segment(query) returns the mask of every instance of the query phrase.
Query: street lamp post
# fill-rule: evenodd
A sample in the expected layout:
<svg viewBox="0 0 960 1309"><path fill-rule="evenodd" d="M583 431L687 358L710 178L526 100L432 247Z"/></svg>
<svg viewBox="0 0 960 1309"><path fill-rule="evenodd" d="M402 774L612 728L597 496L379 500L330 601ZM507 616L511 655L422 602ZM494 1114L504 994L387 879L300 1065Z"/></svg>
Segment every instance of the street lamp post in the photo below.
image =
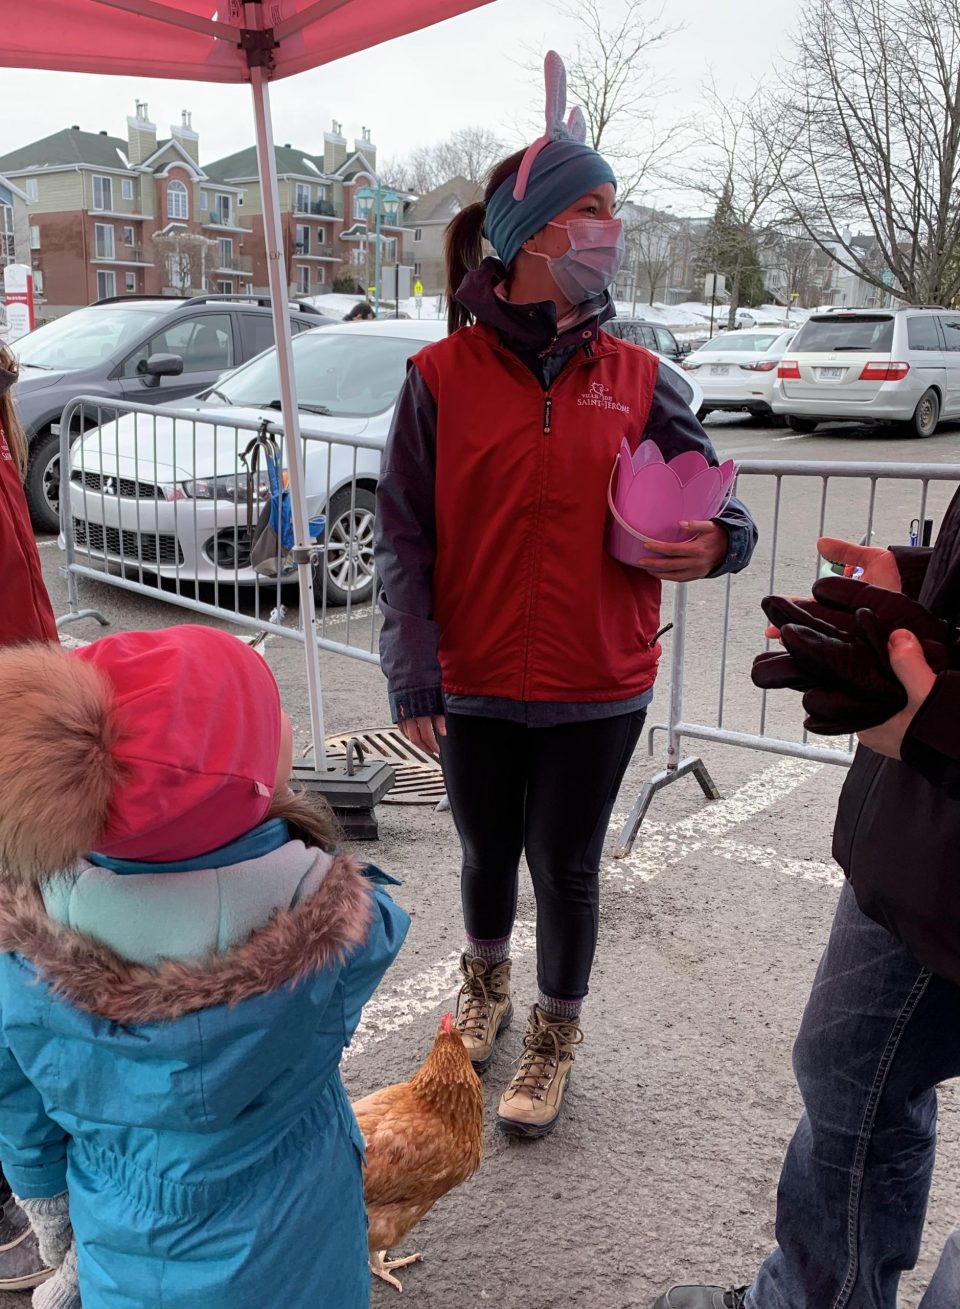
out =
<svg viewBox="0 0 960 1309"><path fill-rule="evenodd" d="M375 188L365 187L358 189L355 197L361 217L369 229L368 219L372 208L375 215L375 268L374 305L375 315L379 316L381 281L381 221L384 211L388 222L392 223L396 220L400 201L396 194L382 186L380 179L375 178ZM399 284L397 290L397 300L399 289Z"/></svg>

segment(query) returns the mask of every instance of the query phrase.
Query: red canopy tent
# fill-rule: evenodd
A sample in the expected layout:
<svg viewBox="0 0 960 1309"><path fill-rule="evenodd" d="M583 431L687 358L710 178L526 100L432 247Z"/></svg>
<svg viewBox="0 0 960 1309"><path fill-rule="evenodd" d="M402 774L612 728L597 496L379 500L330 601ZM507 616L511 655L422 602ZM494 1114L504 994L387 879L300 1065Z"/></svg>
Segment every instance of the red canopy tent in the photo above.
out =
<svg viewBox="0 0 960 1309"><path fill-rule="evenodd" d="M282 412L296 542L301 609L307 656L307 681L315 759L321 768L325 759L321 687L300 435L292 362L279 199L268 89L269 81L310 69L486 4L491 0L64 0L62 0L7 0L0 26L0 66L251 84L270 288L280 371Z"/></svg>

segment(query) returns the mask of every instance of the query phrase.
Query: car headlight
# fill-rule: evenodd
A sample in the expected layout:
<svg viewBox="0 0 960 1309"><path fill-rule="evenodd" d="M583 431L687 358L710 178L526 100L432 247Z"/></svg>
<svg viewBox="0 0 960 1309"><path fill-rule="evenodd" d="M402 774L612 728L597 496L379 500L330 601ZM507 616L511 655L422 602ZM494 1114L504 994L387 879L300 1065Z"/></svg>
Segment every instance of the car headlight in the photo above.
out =
<svg viewBox="0 0 960 1309"><path fill-rule="evenodd" d="M183 482L183 490L187 498L198 500L225 500L235 503L245 503L247 496L248 478L247 474L232 474ZM264 471L259 473L253 481L253 491L254 499L259 501L267 498L272 494L268 473Z"/></svg>

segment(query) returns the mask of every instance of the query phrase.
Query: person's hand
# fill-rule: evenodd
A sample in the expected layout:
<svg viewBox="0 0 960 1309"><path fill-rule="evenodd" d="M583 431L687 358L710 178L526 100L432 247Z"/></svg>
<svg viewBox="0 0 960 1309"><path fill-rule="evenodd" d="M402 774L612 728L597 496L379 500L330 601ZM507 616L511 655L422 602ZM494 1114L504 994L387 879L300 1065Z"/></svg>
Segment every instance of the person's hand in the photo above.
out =
<svg viewBox="0 0 960 1309"><path fill-rule="evenodd" d="M440 751L437 737L446 735L445 715L433 715L401 720L399 724L400 729L405 738L434 757L439 759Z"/></svg>
<svg viewBox="0 0 960 1309"><path fill-rule="evenodd" d="M852 577L856 568L862 569L859 580L891 591L902 592L902 584L896 560L891 551L885 548L862 545L835 538L823 537L818 541L817 546L820 556L827 561L844 565L844 576Z"/></svg>
<svg viewBox="0 0 960 1309"><path fill-rule="evenodd" d="M903 739L915 715L930 693L936 680L936 675L927 662L920 643L912 633L904 629L898 629L889 637L888 650L892 670L907 692L908 705L893 717L877 727L861 731L857 735L861 743L877 753L895 759L900 759Z"/></svg>
<svg viewBox="0 0 960 1309"><path fill-rule="evenodd" d="M712 521L686 521L679 524L683 530L696 533L691 540L678 543L649 541L649 554L640 560L638 566L654 576L666 581L685 582L705 578L725 559L729 546L729 537L725 528Z"/></svg>
<svg viewBox="0 0 960 1309"><path fill-rule="evenodd" d="M902 591L902 583L895 557L888 549L857 544L837 538L823 537L818 540L817 547L820 557L827 561L844 565L844 576L852 577L855 569L862 569L858 580L898 593ZM780 641L780 631L771 625L765 628L765 637ZM795 597L790 599L810 599L811 597Z"/></svg>

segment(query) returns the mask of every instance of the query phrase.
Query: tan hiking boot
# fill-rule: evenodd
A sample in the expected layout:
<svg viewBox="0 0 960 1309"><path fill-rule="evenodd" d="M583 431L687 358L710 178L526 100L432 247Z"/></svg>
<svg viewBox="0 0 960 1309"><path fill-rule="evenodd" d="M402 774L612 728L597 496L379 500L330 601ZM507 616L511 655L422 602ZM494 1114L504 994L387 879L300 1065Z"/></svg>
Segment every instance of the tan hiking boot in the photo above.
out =
<svg viewBox="0 0 960 1309"><path fill-rule="evenodd" d="M495 1042L500 1033L508 1028L513 1016L511 996L511 963L509 959L494 965L479 957L462 954L460 962L460 970L464 980L457 998L456 1027L462 1038L474 1068L478 1073L484 1071L491 1061Z"/></svg>
<svg viewBox="0 0 960 1309"><path fill-rule="evenodd" d="M544 1136L552 1130L560 1114L574 1059L574 1047L584 1039L577 1019L561 1019L548 1014L535 1005L531 1009L523 1050L516 1073L500 1101L497 1121L502 1129L511 1134L532 1137Z"/></svg>

